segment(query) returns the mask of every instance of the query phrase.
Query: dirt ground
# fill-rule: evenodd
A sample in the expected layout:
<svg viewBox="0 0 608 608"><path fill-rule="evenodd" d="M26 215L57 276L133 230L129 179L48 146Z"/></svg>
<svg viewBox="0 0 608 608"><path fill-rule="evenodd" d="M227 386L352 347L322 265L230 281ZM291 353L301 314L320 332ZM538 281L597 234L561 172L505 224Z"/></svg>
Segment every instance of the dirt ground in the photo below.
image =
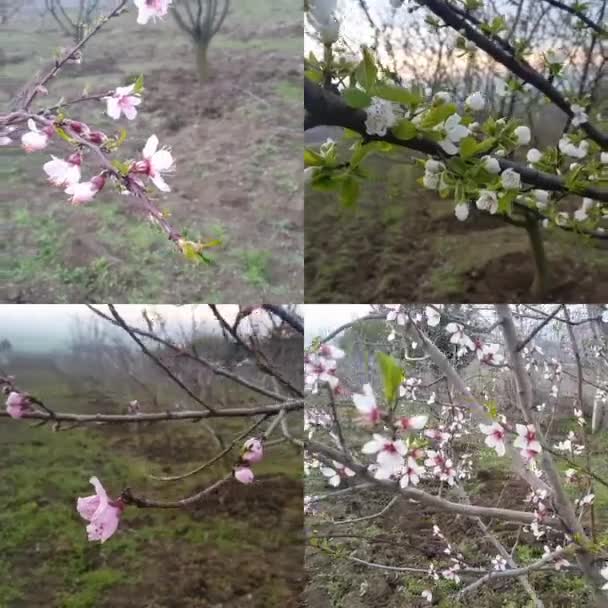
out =
<svg viewBox="0 0 608 608"><path fill-rule="evenodd" d="M494 548L486 545L479 530L466 518L435 512L422 505L399 501L380 519L333 527L331 545L336 555L309 546L306 557L307 585L303 596L305 608L422 608L430 604L420 595L423 590L433 588L434 605L443 608L463 608L470 605L479 608L522 608L528 605L529 598L521 586L505 579L486 586L461 603L454 600L456 588L448 580L435 583L425 576L383 571L354 563L343 557L349 554L374 563L427 569L432 560L437 567L448 563L444 552L445 543L433 535L433 525L438 525L456 550L463 552L469 565L486 567L482 555L493 554ZM391 496L377 489L370 489L321 503L318 514L306 518L307 530L313 530L321 537L332 529L323 521L355 518L379 511L389 502ZM548 608L591 607L591 600L578 578L571 575L535 573L530 580ZM481 471L474 483L476 504L520 508L527 491L525 485L499 471ZM517 526L493 522L493 530L500 539L511 542L517 533ZM525 556L542 554L542 544L536 543L530 533L524 533L520 541L535 548Z"/></svg>
<svg viewBox="0 0 608 608"><path fill-rule="evenodd" d="M411 166L377 161L371 165L372 179L366 186L355 209L344 209L333 194L306 191L305 293L307 302L374 302L387 301L530 302L539 299L529 292L533 277L533 268L526 232L506 225L498 218L480 217L461 223L454 216L451 202L437 199L414 183L421 171ZM608 296L608 251L576 237L555 230L545 236L553 283L543 301L574 302L604 301Z"/></svg>
<svg viewBox="0 0 608 608"><path fill-rule="evenodd" d="M81 66L71 66L50 88L48 100L78 95L85 87L91 92L126 84L143 72L146 86L138 120L113 122L103 116L104 105L94 102L87 115L112 134L121 126L129 130L122 157L135 158L150 134L156 132L162 145L170 146L176 160L176 173L167 178L173 190L167 195L154 194L162 208L169 210L173 223L192 237L220 238L224 244L212 252L213 266L195 265L183 259L163 237L113 193L107 191L87 207L74 208L66 203L64 194L47 186L41 165L49 156L41 153L25 156L18 148L2 148L3 202L1 212L3 236L0 248L0 299L11 302L138 301L256 301L262 298L293 302L302 300L303 208L301 176L301 24L299 6L280 0L259 4L236 0L221 32L213 41L209 55L211 78L201 86L195 78L194 53L187 38L178 31L171 18L145 27L136 25L133 11L109 23L107 32L90 41ZM12 22L2 30L2 90L0 102L5 105L60 44L66 44L49 19ZM65 149L55 144L47 152L59 155ZM81 110L70 114L78 119Z"/></svg>

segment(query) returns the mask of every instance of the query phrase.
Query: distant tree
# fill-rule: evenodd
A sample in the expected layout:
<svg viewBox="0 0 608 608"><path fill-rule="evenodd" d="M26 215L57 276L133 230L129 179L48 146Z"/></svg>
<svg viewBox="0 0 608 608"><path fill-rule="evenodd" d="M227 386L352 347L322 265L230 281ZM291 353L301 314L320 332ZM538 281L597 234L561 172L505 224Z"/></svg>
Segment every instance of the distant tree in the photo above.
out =
<svg viewBox="0 0 608 608"><path fill-rule="evenodd" d="M65 0L45 0L47 10L60 27L60 29L76 43L81 41L96 15L100 2L99 0L79 0L75 10L66 8L65 4Z"/></svg>
<svg viewBox="0 0 608 608"><path fill-rule="evenodd" d="M230 7L230 0L178 0L172 7L171 11L179 28L190 36L194 45L197 71L200 83L206 81L209 75L208 62L208 49L212 39L218 32L223 24Z"/></svg>

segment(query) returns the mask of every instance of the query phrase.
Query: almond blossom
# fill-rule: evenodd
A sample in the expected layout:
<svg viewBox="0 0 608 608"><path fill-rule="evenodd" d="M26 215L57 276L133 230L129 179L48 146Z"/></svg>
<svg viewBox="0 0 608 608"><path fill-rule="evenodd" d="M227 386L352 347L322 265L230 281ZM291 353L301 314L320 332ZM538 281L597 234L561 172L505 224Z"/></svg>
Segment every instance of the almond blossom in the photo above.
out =
<svg viewBox="0 0 608 608"><path fill-rule="evenodd" d="M362 453L367 454L377 454L376 460L379 466L375 473L375 477L379 479L387 479L393 475L398 475L403 467L403 460L407 453L407 448L402 440L393 440L385 437L379 434L373 434L373 439L364 444L362 448Z"/></svg>
<svg viewBox="0 0 608 608"><path fill-rule="evenodd" d="M29 397L23 393L12 391L8 396L6 403L6 410L10 417L17 419L22 417L27 412L31 411L31 403Z"/></svg>
<svg viewBox="0 0 608 608"><path fill-rule="evenodd" d="M440 323L441 315L436 309L430 306L426 306L424 311L427 319L427 324L431 327L436 327Z"/></svg>
<svg viewBox="0 0 608 608"><path fill-rule="evenodd" d="M390 322L391 321L396 321L400 325L405 325L406 321L405 314L401 310L401 304L386 304L385 306L391 310L387 313L386 320Z"/></svg>
<svg viewBox="0 0 608 608"><path fill-rule="evenodd" d="M158 18L162 18L167 14L169 5L171 4L171 0L134 0L134 3L138 10L137 24L146 24L151 18L154 22Z"/></svg>
<svg viewBox="0 0 608 608"><path fill-rule="evenodd" d="M233 469L233 475L236 480L243 484L250 484L254 481L255 477L249 466L238 466Z"/></svg>
<svg viewBox="0 0 608 608"><path fill-rule="evenodd" d="M402 488L406 488L409 485L416 485L420 482L420 477L424 472L424 468L418 465L415 459L408 456L406 465L403 468L399 484Z"/></svg>
<svg viewBox="0 0 608 608"><path fill-rule="evenodd" d="M453 155L458 153L458 148L455 144L468 135L470 132L469 128L461 123L461 116L456 113L448 117L445 122L440 125L445 134L444 138L438 143L447 154Z"/></svg>
<svg viewBox="0 0 608 608"><path fill-rule="evenodd" d="M371 384L368 383L363 386L363 394L354 393L352 396L353 402L359 413L358 422L368 425L374 425L381 421L383 414L379 408L378 408Z"/></svg>
<svg viewBox="0 0 608 608"><path fill-rule="evenodd" d="M21 136L21 141L23 149L28 153L42 150L48 145L49 139L49 129L39 130L33 119L29 119L27 123L29 130Z"/></svg>
<svg viewBox="0 0 608 608"><path fill-rule="evenodd" d="M74 183L70 183L65 189L65 192L71 196L70 202L75 205L86 203L91 201L96 195L105 185L105 178L102 174L94 177L90 181Z"/></svg>
<svg viewBox="0 0 608 608"><path fill-rule="evenodd" d="M319 383L327 383L333 391L339 385L339 381L335 374L337 365L335 360L322 357L315 353L305 355L305 364L304 368L305 374L305 384L307 389L314 393L318 392L318 387Z"/></svg>
<svg viewBox="0 0 608 608"><path fill-rule="evenodd" d="M498 423L496 422L490 425L480 424L479 427L482 433L486 435L484 442L489 447L495 449L498 456L505 456L505 445L504 441L505 437L505 429Z"/></svg>
<svg viewBox="0 0 608 608"><path fill-rule="evenodd" d="M542 451L542 447L537 439L535 426L531 425L516 424L516 430L517 436L513 443L514 447L520 448L522 457L527 461L533 458Z"/></svg>
<svg viewBox="0 0 608 608"><path fill-rule="evenodd" d="M134 84L124 87L117 87L113 95L104 98L107 103L107 115L116 120L120 118L122 112L129 121L135 119L137 115L137 106L141 104L141 99L139 95L133 94L135 88Z"/></svg>
<svg viewBox="0 0 608 608"><path fill-rule="evenodd" d="M43 165L43 169L47 175L50 181L53 185L61 187L80 182L81 174L80 166L81 164L81 155L78 153L74 153L66 160L61 159L51 155L53 160L47 162Z"/></svg>
<svg viewBox="0 0 608 608"><path fill-rule="evenodd" d="M148 175L156 187L163 192L171 192L169 185L164 180L161 174L171 171L174 166L174 161L170 151L166 148L158 149L159 141L157 135L151 135L148 139L142 153L144 160L136 162L133 169L134 173L140 173Z"/></svg>
<svg viewBox="0 0 608 608"><path fill-rule="evenodd" d="M411 417L403 416L399 418L395 421L394 426L400 430L406 431L411 430L419 430L423 428L427 424L429 416L425 415L419 415Z"/></svg>
<svg viewBox="0 0 608 608"><path fill-rule="evenodd" d="M247 463L257 463L261 461L263 457L263 446L262 441L256 438L248 438L243 445L241 453L241 460Z"/></svg>
<svg viewBox="0 0 608 608"><path fill-rule="evenodd" d="M124 508L124 504L121 499L113 500L109 498L106 491L100 482L97 477L91 477L90 482L95 488L96 494L86 497L79 497L77 501L77 509L82 518L89 522L86 528L89 542L99 540L102 544L111 537L116 531Z"/></svg>
<svg viewBox="0 0 608 608"><path fill-rule="evenodd" d="M321 473L328 478L328 483L333 487L338 487L342 480L354 476L355 472L340 463L333 461L335 469L327 466L320 468Z"/></svg>

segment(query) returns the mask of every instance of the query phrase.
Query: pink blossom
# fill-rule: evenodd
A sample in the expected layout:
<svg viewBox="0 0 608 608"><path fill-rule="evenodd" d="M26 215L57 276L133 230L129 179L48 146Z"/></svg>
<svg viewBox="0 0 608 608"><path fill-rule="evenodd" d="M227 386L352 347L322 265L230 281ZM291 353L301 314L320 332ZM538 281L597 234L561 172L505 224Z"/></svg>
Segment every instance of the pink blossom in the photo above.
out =
<svg viewBox="0 0 608 608"><path fill-rule="evenodd" d="M403 473L400 480L400 485L403 489L409 485L417 485L420 480L420 475L424 472L424 468L418 465L414 458L410 457L407 459L407 463L403 469Z"/></svg>
<svg viewBox="0 0 608 608"><path fill-rule="evenodd" d="M109 498L105 490L99 480L95 477L91 477L90 482L95 488L96 494L88 497L79 497L77 501L77 509L82 518L90 522L86 528L89 542L99 540L102 544L116 532L124 506L121 500L113 500Z"/></svg>
<svg viewBox="0 0 608 608"><path fill-rule="evenodd" d="M521 453L525 460L533 458L542 451L542 447L536 437L536 428L532 425L528 425L516 424L516 430L517 436L513 443L514 447L521 448Z"/></svg>
<svg viewBox="0 0 608 608"><path fill-rule="evenodd" d="M76 153L68 157L67 161L51 155L53 160L47 162L42 166L51 183L56 186L67 186L76 183L80 181L81 173L80 169L81 159L80 154Z"/></svg>
<svg viewBox="0 0 608 608"><path fill-rule="evenodd" d="M320 470L323 475L328 478L328 483L333 487L338 487L343 479L347 479L354 476L355 472L338 462L332 461L335 468L327 467L321 467Z"/></svg>
<svg viewBox="0 0 608 608"><path fill-rule="evenodd" d="M251 438L244 442L241 454L241 458L244 462L251 463L257 463L261 461L263 457L263 444L259 439L255 438Z"/></svg>
<svg viewBox="0 0 608 608"><path fill-rule="evenodd" d="M235 479L241 483L246 484L251 484L255 478L253 473L249 467L245 466L236 466L233 472Z"/></svg>
<svg viewBox="0 0 608 608"><path fill-rule="evenodd" d="M147 174L156 187L161 191L168 192L171 190L162 177L162 173L170 171L174 165L174 160L169 150L165 148L158 150L159 141L157 135L151 135L148 139L142 153L144 160L136 162L133 168L133 172Z"/></svg>
<svg viewBox="0 0 608 608"><path fill-rule="evenodd" d="M451 435L448 433L439 429L427 429L423 432L425 436L432 440L438 441L442 445L449 440Z"/></svg>
<svg viewBox="0 0 608 608"><path fill-rule="evenodd" d="M31 404L29 398L25 394L14 391L12 391L8 396L6 403L6 411L11 417L16 419L22 417L24 413L26 413L31 410Z"/></svg>
<svg viewBox="0 0 608 608"><path fill-rule="evenodd" d="M377 405L371 384L368 383L363 386L363 394L354 393L352 396L353 402L359 413L358 422L368 425L376 425L382 418L382 414Z"/></svg>
<svg viewBox="0 0 608 608"><path fill-rule="evenodd" d="M316 392L317 388L319 382L329 384L333 391L337 388L339 381L335 374L337 365L335 360L322 357L315 353L306 356L304 369L305 373L305 383L308 387L312 387L313 392Z"/></svg>
<svg viewBox="0 0 608 608"><path fill-rule="evenodd" d="M105 98L107 105L107 115L116 120L120 118L122 112L128 120L136 119L137 111L136 107L141 104L141 98L133 93L135 85L131 85L126 87L117 87L113 95Z"/></svg>
<svg viewBox="0 0 608 608"><path fill-rule="evenodd" d="M39 130L35 122L30 118L27 123L28 127L30 130L23 134L21 138L22 146L27 153L43 150L48 144L49 138L49 134L46 129Z"/></svg>
<svg viewBox="0 0 608 608"><path fill-rule="evenodd" d="M105 183L105 178L101 175L93 177L90 181L69 184L65 190L66 193L72 196L70 202L75 205L90 202L103 187Z"/></svg>
<svg viewBox="0 0 608 608"><path fill-rule="evenodd" d="M410 417L401 417L394 423L395 427L399 428L401 430L419 430L423 428L426 424L428 420L428 416L422 415Z"/></svg>
<svg viewBox="0 0 608 608"><path fill-rule="evenodd" d="M319 355L331 359L342 359L345 355L344 351L334 346L328 344L324 344L320 346L318 351Z"/></svg>
<svg viewBox="0 0 608 608"><path fill-rule="evenodd" d="M171 0L134 0L135 5L139 11L137 21L138 24L145 24L152 18L153 21L166 15L168 11L168 8L171 3Z"/></svg>
<svg viewBox="0 0 608 608"><path fill-rule="evenodd" d="M365 454L372 454L377 453L377 462L379 466L375 473L376 478L381 479L387 479L393 475L399 474L403 466L403 460L407 453L407 449L403 441L399 440L392 440L377 434L373 434L373 439L364 444L361 451Z"/></svg>
<svg viewBox="0 0 608 608"><path fill-rule="evenodd" d="M504 456L505 452L505 443L504 445L505 432L504 428L498 423L494 423L490 425L480 424L479 427L482 432L486 435L485 439L485 443L488 447L494 448L498 456Z"/></svg>

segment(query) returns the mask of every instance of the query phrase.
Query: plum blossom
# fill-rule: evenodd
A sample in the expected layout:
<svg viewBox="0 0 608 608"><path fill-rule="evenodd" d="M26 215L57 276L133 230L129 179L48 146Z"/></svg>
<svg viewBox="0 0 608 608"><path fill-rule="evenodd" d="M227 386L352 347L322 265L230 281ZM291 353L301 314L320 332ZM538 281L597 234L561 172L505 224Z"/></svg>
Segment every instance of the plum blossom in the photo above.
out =
<svg viewBox="0 0 608 608"><path fill-rule="evenodd" d="M398 475L403 467L403 460L407 453L407 448L402 440L393 440L385 437L379 434L373 434L373 439L364 444L362 448L362 453L367 454L377 454L376 460L379 466L375 473L376 479L387 479L392 475Z"/></svg>
<svg viewBox="0 0 608 608"><path fill-rule="evenodd" d="M445 137L438 143L446 153L453 155L458 153L458 149L455 144L468 135L470 132L469 128L461 123L461 115L454 113L446 119L446 121L439 126L445 133Z"/></svg>
<svg viewBox="0 0 608 608"><path fill-rule="evenodd" d="M422 594L421 592L421 597L430 603L432 603L433 599L432 591L430 590L423 590Z"/></svg>
<svg viewBox="0 0 608 608"><path fill-rule="evenodd" d="M135 163L132 170L136 173L140 173L148 175L156 187L163 192L170 192L171 190L168 184L163 179L162 174L171 171L174 166L174 161L170 151L166 148L158 149L159 141L157 135L151 135L148 139L142 152L143 160Z"/></svg>
<svg viewBox="0 0 608 608"><path fill-rule="evenodd" d="M604 579L608 581L608 563L607 561L602 569L600 569L600 574ZM608 589L608 582L606 582L602 587L603 591Z"/></svg>
<svg viewBox="0 0 608 608"><path fill-rule="evenodd" d="M47 162L43 165L43 169L47 175L51 183L56 186L66 186L79 182L81 175L80 167L81 163L81 155L78 153L74 153L66 160L61 159L51 155L52 160Z"/></svg>
<svg viewBox="0 0 608 608"><path fill-rule="evenodd" d="M583 198L582 206L574 212L574 219L577 221L586 221L589 217L588 212L595 207L595 201L589 198Z"/></svg>
<svg viewBox="0 0 608 608"><path fill-rule="evenodd" d="M263 456L263 446L262 441L256 438L249 438L244 442L241 453L241 460L245 462L250 464L254 463L258 463L262 460Z"/></svg>
<svg viewBox="0 0 608 608"><path fill-rule="evenodd" d="M409 485L416 485L420 482L420 477L424 472L424 467L419 466L416 461L413 457L408 457L407 462L402 471L402 475L399 482L401 487L405 488Z"/></svg>
<svg viewBox="0 0 608 608"><path fill-rule="evenodd" d="M585 140L581 141L578 146L570 139L568 135L564 135L559 141L558 146L560 151L564 154L571 157L581 159L586 157L588 151L589 143Z"/></svg>
<svg viewBox="0 0 608 608"><path fill-rule="evenodd" d="M439 324L441 316L440 312L431 306L426 306L424 310L425 315L427 320L428 327L435 327Z"/></svg>
<svg viewBox="0 0 608 608"><path fill-rule="evenodd" d="M488 155L482 157L483 165L485 170L492 174L496 174L500 173L500 165L498 160Z"/></svg>
<svg viewBox="0 0 608 608"><path fill-rule="evenodd" d="M451 437L450 433L445 432L440 429L427 429L423 432L425 436L430 439L439 442L440 446L445 444Z"/></svg>
<svg viewBox="0 0 608 608"><path fill-rule="evenodd" d="M464 221L468 218L469 214L469 207L468 203L464 202L456 205L455 210L455 215L459 221Z"/></svg>
<svg viewBox="0 0 608 608"><path fill-rule="evenodd" d="M426 424L428 420L428 416L424 415L419 415L417 416L409 417L403 416L399 418L395 421L394 426L400 430L408 431L409 430L418 430L423 429Z"/></svg>
<svg viewBox="0 0 608 608"><path fill-rule="evenodd" d="M466 349L471 350L475 350L475 345L471 339L465 334L463 325L456 323L452 322L446 325L445 329L447 333L451 334L450 341L452 344L456 344Z"/></svg>
<svg viewBox="0 0 608 608"><path fill-rule="evenodd" d="M588 122L588 116L586 112L584 107L578 104L574 104L570 107L573 113L572 124L573 126L577 127L584 123Z"/></svg>
<svg viewBox="0 0 608 608"><path fill-rule="evenodd" d="M391 310L387 313L386 320L390 322L391 321L396 321L400 325L405 325L406 321L406 316L401 310L401 304L386 304L385 306Z"/></svg>
<svg viewBox="0 0 608 608"><path fill-rule="evenodd" d="M520 448L522 457L527 461L534 457L542 451L542 447L537 439L535 427L531 424L527 425L520 424L516 424L516 430L517 436L513 443L514 447Z"/></svg>
<svg viewBox="0 0 608 608"><path fill-rule="evenodd" d="M167 14L170 3L171 5L171 0L134 0L134 3L138 10L137 24L146 24L151 18L154 22L158 18L162 18Z"/></svg>
<svg viewBox="0 0 608 608"><path fill-rule="evenodd" d="M521 186L521 179L519 174L514 170L509 168L505 170L501 173L501 182L503 187L508 190L519 190Z"/></svg>
<svg viewBox="0 0 608 608"><path fill-rule="evenodd" d="M243 484L250 484L254 481L255 477L251 469L247 466L238 466L233 469L233 475L236 480Z"/></svg>
<svg viewBox="0 0 608 608"><path fill-rule="evenodd" d="M480 424L479 427L482 433L486 435L484 442L489 447L495 449L498 456L504 456L505 452L505 445L504 441L505 437L505 431L501 424L495 422L490 425Z"/></svg>
<svg viewBox="0 0 608 608"><path fill-rule="evenodd" d="M518 145L526 145L530 143L531 139L531 133L529 127L525 126L519 126L514 129L514 134L516 137Z"/></svg>
<svg viewBox="0 0 608 608"><path fill-rule="evenodd" d="M320 468L321 473L326 477L329 484L333 487L338 487L342 480L354 476L355 472L340 463L333 461L334 468L326 466Z"/></svg>
<svg viewBox="0 0 608 608"><path fill-rule="evenodd" d="M305 364L304 368L305 374L305 382L307 389L314 393L318 392L318 387L319 383L327 383L333 391L337 388L339 381L335 374L337 365L335 360L323 357L316 353L312 353L305 356Z"/></svg>
<svg viewBox="0 0 608 608"><path fill-rule="evenodd" d="M494 570L502 571L506 570L507 562L502 556L498 555L497 555L491 560L493 567Z"/></svg>
<svg viewBox="0 0 608 608"><path fill-rule="evenodd" d="M545 190L536 189L531 192L534 197L536 202L536 206L540 209L544 209L547 205L550 198L550 193Z"/></svg>
<svg viewBox="0 0 608 608"><path fill-rule="evenodd" d="M121 499L113 500L108 496L106 491L97 477L91 477L89 481L95 488L96 494L86 497L79 497L77 501L77 509L82 518L89 522L86 528L89 542L99 540L102 544L111 537L116 531L124 508L124 504Z"/></svg>
<svg viewBox="0 0 608 608"><path fill-rule="evenodd" d="M339 31L340 25L335 15L336 7L336 0L312 0L309 3L309 10L308 15L312 25L319 33L324 44L332 44L338 40L339 36Z"/></svg>
<svg viewBox="0 0 608 608"><path fill-rule="evenodd" d="M554 567L558 572L562 567L566 567L570 565L569 561L560 555L554 558ZM546 558L553 553L562 551L562 546L558 545L552 550L546 545L544 545L544 551L542 557Z"/></svg>
<svg viewBox="0 0 608 608"><path fill-rule="evenodd" d="M21 136L21 141L23 149L28 153L42 150L48 145L49 139L49 134L48 129L39 130L33 119L29 119L27 123L29 130Z"/></svg>
<svg viewBox="0 0 608 608"><path fill-rule="evenodd" d="M537 149L535 148L531 148L527 153L526 157L529 163L536 163L540 161L542 157L542 153Z"/></svg>
<svg viewBox="0 0 608 608"><path fill-rule="evenodd" d="M107 115L118 121L122 112L129 121L135 119L137 115L137 106L141 104L141 98L136 94L132 94L135 88L134 84L124 87L117 87L113 95L104 98L107 103Z"/></svg>
<svg viewBox="0 0 608 608"><path fill-rule="evenodd" d="M600 163L605 165L608 164L608 152L601 152L600 155Z"/></svg>
<svg viewBox="0 0 608 608"><path fill-rule="evenodd" d="M487 211L491 214L495 214L498 210L498 202L496 193L492 191L486 190L481 190L480 195L476 202L476 205L478 209Z"/></svg>
<svg viewBox="0 0 608 608"><path fill-rule="evenodd" d="M376 97L374 97L370 106L366 108L366 112L367 116L365 121L366 131L369 135L377 135L382 136L386 135L388 129L396 123L397 119L393 110L393 106L392 102Z"/></svg>
<svg viewBox="0 0 608 608"><path fill-rule="evenodd" d="M10 417L17 419L22 417L27 412L31 411L31 402L28 396L22 393L15 391L9 393L6 403L6 410Z"/></svg>
<svg viewBox="0 0 608 608"><path fill-rule="evenodd" d="M363 424L370 425L376 425L382 418L383 414L377 405L371 384L368 383L363 386L363 394L354 393L352 396L353 402L359 413L358 421Z"/></svg>
<svg viewBox="0 0 608 608"><path fill-rule="evenodd" d="M476 348L477 357L480 361L489 365L501 365L503 361L503 356L498 353L500 346L497 344L479 344L479 348Z"/></svg>
<svg viewBox="0 0 608 608"><path fill-rule="evenodd" d="M485 105L485 101L484 97L481 92L477 91L468 96L465 101L465 106L470 109L474 111L482 111Z"/></svg>
<svg viewBox="0 0 608 608"><path fill-rule="evenodd" d="M71 183L65 188L65 192L71 196L70 202L75 205L86 203L91 201L96 195L105 185L105 178L102 174L94 177L89 181L85 182Z"/></svg>

